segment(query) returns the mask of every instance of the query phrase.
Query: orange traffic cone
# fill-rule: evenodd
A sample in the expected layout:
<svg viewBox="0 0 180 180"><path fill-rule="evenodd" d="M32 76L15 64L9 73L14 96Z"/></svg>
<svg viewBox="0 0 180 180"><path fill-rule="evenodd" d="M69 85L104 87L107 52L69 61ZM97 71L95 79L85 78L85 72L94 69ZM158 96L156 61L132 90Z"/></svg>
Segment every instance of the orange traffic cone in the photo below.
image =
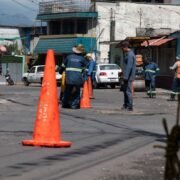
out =
<svg viewBox="0 0 180 180"><path fill-rule="evenodd" d="M93 90L92 85L92 81L90 75L88 78L88 85L89 97L90 99L94 99Z"/></svg>
<svg viewBox="0 0 180 180"><path fill-rule="evenodd" d="M80 103L80 108L91 108L89 96L88 87L88 82L86 81L85 80L83 88L83 92L82 97Z"/></svg>
<svg viewBox="0 0 180 180"><path fill-rule="evenodd" d="M46 60L44 75L42 86L41 90L40 95L37 112L35 124L33 138L33 140L26 140L22 141L23 146L24 145L31 146L37 146L56 147L69 147L71 146L71 142L61 141L60 132L59 114L58 109L58 95L56 82L55 71L54 51L52 50L48 50Z"/></svg>

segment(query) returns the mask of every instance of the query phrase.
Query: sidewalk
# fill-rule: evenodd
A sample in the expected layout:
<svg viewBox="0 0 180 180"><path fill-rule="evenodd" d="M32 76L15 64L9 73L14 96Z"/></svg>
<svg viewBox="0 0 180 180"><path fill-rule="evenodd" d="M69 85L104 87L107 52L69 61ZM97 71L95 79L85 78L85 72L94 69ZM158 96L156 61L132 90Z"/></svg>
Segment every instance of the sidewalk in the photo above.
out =
<svg viewBox="0 0 180 180"><path fill-rule="evenodd" d="M164 89L160 88L156 88L157 95L158 94L163 94L167 95L165 94L170 95L171 91L171 90Z"/></svg>

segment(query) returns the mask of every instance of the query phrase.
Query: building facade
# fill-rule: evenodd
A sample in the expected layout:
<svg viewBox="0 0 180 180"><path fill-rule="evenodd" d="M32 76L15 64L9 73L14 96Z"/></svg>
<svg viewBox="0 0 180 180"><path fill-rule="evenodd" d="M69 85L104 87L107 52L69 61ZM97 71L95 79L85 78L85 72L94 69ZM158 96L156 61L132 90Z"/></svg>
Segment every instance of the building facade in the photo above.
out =
<svg viewBox="0 0 180 180"><path fill-rule="evenodd" d="M35 52L44 56L48 49L54 49L56 55L58 59L56 62L59 65L67 54L72 53L72 47L79 44L84 44L86 52L92 52L96 53L96 33L97 21L98 15L95 9L95 4L89 0L61 0L55 1L43 2L39 4L39 13L36 19L47 22L47 36L41 36L39 41L35 49Z"/></svg>
<svg viewBox="0 0 180 180"><path fill-rule="evenodd" d="M41 36L39 41L35 49L36 53L45 55L48 48L51 48L55 50L56 55L61 56L57 59L63 59L67 54L72 52L71 47L79 43L84 44L87 52L94 52L97 63L107 63L109 62L116 63L122 66L123 55L122 51L118 48L118 43L127 38L132 40L137 39L146 40L146 38L152 39L154 38L161 42L157 43L153 43L148 49L146 46L140 47L135 46L134 48L135 52L142 52L153 58L153 61L157 62L161 69L161 74L164 76L172 76L172 72L169 71L169 65L174 63L177 52L176 48L178 42L175 38L169 39L165 38L170 34L180 29L180 6L178 6L178 2L174 0L162 0L132 1L118 1L98 0L94 1L86 0L58 0L54 1L46 1L40 3L39 13L36 19L47 22L47 36Z"/></svg>

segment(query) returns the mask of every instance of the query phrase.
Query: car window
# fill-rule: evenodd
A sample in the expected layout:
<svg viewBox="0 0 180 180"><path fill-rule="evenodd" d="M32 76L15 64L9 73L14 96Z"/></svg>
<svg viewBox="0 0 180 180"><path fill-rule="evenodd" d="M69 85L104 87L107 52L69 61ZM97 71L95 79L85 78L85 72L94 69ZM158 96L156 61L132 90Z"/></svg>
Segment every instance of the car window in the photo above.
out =
<svg viewBox="0 0 180 180"><path fill-rule="evenodd" d="M119 70L120 68L118 65L114 64L110 65L102 65L100 66L100 70Z"/></svg>
<svg viewBox="0 0 180 180"><path fill-rule="evenodd" d="M37 72L44 72L44 66L40 66L39 68L38 66Z"/></svg>
<svg viewBox="0 0 180 180"><path fill-rule="evenodd" d="M34 73L35 71L35 67L33 67L30 69L30 73Z"/></svg>

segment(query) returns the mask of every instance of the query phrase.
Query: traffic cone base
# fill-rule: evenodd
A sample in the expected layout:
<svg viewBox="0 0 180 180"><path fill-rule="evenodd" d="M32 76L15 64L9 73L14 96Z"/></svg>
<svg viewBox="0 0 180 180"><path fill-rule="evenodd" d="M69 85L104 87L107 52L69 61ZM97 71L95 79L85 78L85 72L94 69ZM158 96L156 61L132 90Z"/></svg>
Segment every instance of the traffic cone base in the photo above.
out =
<svg viewBox="0 0 180 180"><path fill-rule="evenodd" d="M23 143L21 144L28 146L35 146L50 147L70 147L72 143L67 141L63 141L55 142L56 141L52 142L54 141L50 142L37 141L31 140L25 140L21 142Z"/></svg>
<svg viewBox="0 0 180 180"><path fill-rule="evenodd" d="M91 108L91 106L87 103L88 104L84 103L83 104L82 106L81 104L81 108Z"/></svg>

